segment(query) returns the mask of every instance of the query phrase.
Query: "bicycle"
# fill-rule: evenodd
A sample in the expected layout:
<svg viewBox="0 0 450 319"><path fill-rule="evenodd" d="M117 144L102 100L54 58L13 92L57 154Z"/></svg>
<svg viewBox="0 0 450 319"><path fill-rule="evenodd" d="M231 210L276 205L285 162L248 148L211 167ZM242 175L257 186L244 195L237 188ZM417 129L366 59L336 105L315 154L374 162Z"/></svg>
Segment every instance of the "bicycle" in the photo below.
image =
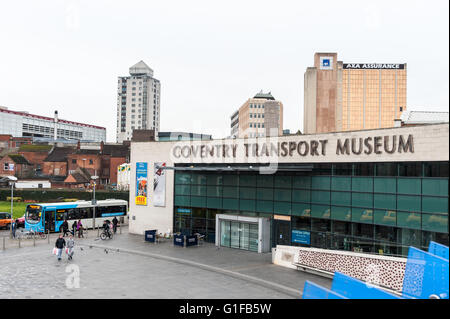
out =
<svg viewBox="0 0 450 319"><path fill-rule="evenodd" d="M40 239L45 239L47 238L47 234L43 232L39 232L33 231L32 230L24 233L17 237L28 239L32 239L37 237L35 236L39 236Z"/></svg>
<svg viewBox="0 0 450 319"><path fill-rule="evenodd" d="M109 230L103 230L101 234L100 233L100 237L102 240L111 239L113 238L113 232L112 232Z"/></svg>

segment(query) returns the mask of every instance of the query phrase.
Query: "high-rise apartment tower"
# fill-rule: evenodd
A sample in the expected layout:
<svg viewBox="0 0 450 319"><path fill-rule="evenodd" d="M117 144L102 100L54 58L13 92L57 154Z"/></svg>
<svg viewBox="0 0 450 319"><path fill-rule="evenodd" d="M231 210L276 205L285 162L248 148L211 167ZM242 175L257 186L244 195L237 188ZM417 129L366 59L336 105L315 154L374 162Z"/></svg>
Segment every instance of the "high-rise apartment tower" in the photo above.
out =
<svg viewBox="0 0 450 319"><path fill-rule="evenodd" d="M141 61L129 68L130 75L118 77L117 119L117 142L120 143L125 140L131 140L134 129L144 130L155 129L155 137L160 128L160 81L153 77L153 70L149 67L141 60Z"/></svg>

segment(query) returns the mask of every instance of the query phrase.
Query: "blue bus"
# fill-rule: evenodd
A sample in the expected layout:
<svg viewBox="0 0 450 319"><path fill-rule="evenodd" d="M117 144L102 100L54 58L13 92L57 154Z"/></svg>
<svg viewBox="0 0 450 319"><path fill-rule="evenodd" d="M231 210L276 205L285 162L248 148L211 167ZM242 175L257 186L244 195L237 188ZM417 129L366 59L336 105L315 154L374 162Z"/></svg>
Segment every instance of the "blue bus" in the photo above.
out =
<svg viewBox="0 0 450 319"><path fill-rule="evenodd" d="M47 203L31 204L27 205L25 216L25 229L29 231L40 232L60 232L60 228L65 219L71 226L71 221L81 220L84 228L93 228L94 206L95 208L95 222L96 226L101 226L104 220L116 217L123 223L128 223L127 217L128 207L127 201L114 199L98 200L96 205L92 205L91 201L81 201L61 203Z"/></svg>

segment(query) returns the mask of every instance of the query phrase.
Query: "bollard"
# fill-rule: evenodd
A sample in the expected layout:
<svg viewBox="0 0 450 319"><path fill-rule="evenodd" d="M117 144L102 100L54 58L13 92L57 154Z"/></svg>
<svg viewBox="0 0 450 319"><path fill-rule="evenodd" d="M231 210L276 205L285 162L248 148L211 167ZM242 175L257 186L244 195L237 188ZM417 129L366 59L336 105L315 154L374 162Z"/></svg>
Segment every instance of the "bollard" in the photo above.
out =
<svg viewBox="0 0 450 319"><path fill-rule="evenodd" d="M19 238L18 245L20 249L21 247L21 239L19 236Z"/></svg>
<svg viewBox="0 0 450 319"><path fill-rule="evenodd" d="M35 235L33 238L33 245L35 248L36 245L36 241L35 243L36 239L35 241Z"/></svg>
<svg viewBox="0 0 450 319"><path fill-rule="evenodd" d="M50 243L50 237L49 230L47 230L47 235L48 243Z"/></svg>
<svg viewBox="0 0 450 319"><path fill-rule="evenodd" d="M100 235L99 230L99 226L97 226L97 239Z"/></svg>
<svg viewBox="0 0 450 319"><path fill-rule="evenodd" d="M122 226L120 221L119 224L119 233L122 234Z"/></svg>
<svg viewBox="0 0 450 319"><path fill-rule="evenodd" d="M3 237L3 250L5 250L5 237Z"/></svg>

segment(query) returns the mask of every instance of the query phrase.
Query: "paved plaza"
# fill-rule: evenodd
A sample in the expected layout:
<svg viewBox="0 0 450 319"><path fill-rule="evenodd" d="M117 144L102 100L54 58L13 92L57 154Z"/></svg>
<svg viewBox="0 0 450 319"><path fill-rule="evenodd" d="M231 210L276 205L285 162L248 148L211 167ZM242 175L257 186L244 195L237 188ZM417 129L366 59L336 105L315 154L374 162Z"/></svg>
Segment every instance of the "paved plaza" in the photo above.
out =
<svg viewBox="0 0 450 319"><path fill-rule="evenodd" d="M300 298L305 280L309 280L326 287L332 286L330 279L278 266L271 263L271 254L260 254L228 248L217 249L213 244L206 243L200 246L184 248L172 245L171 241L156 244L145 242L143 236L128 234L126 227L122 234L118 234L111 240L97 240L92 231L88 239L78 239L74 259L68 262L66 255L59 263L52 253L54 237L49 242L43 239L34 246L27 244L20 248L9 246L4 250L0 250L0 298L172 298L177 299L186 298L193 299L197 298L212 299L220 298L231 299L239 298L254 299Z"/></svg>

